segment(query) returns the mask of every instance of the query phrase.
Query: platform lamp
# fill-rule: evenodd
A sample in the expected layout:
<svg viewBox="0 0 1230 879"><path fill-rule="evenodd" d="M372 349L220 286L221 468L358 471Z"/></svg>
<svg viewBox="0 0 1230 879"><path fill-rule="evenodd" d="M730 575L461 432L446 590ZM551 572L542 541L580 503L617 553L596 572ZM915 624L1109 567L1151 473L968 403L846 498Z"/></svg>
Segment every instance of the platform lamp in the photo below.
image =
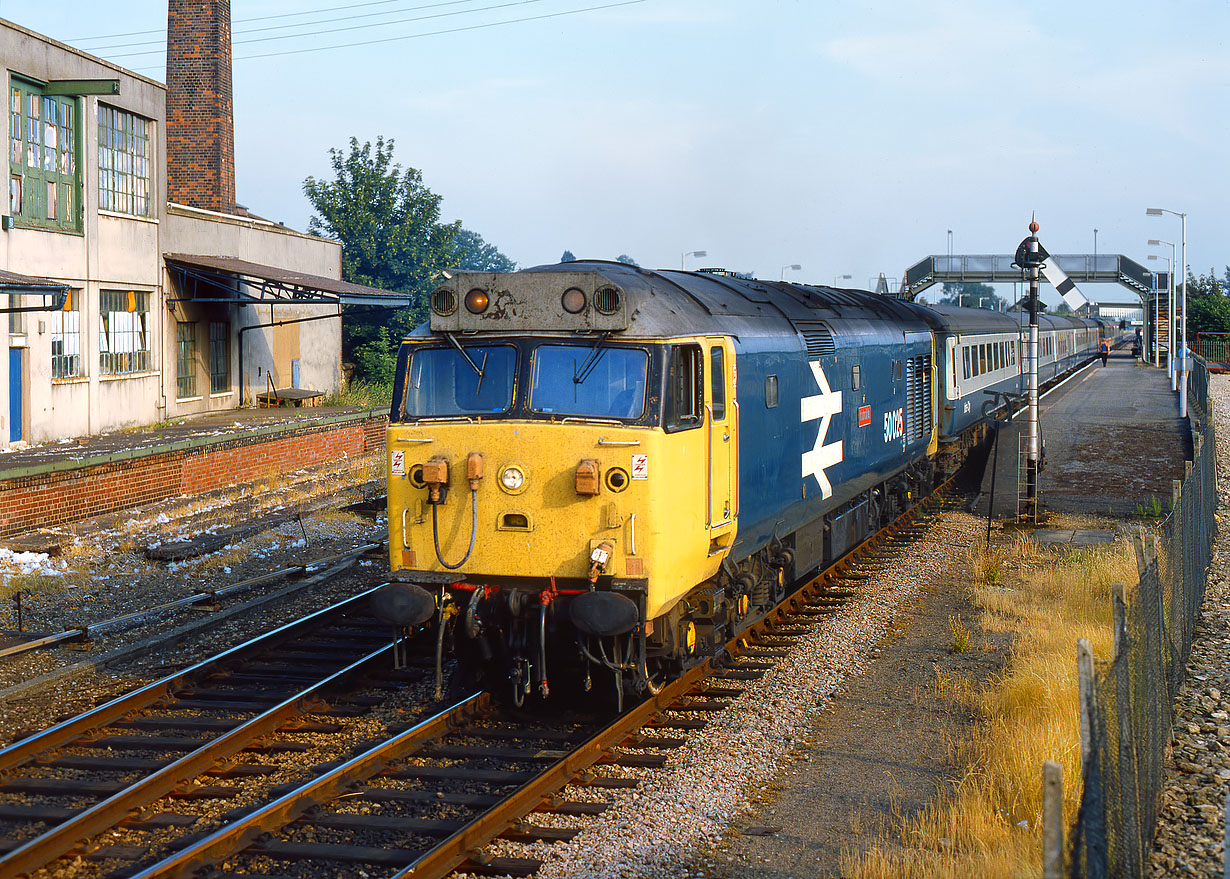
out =
<svg viewBox="0 0 1230 879"><path fill-rule="evenodd" d="M1173 320L1171 316L1173 292L1173 259L1149 253L1147 260L1163 260L1167 261L1168 287L1168 327L1173 328ZM1158 348L1160 341L1160 331L1157 326L1160 320L1155 315L1154 326L1155 331L1154 358L1154 366L1159 366L1159 356ZM1154 284L1155 312L1160 312L1160 298L1155 279ZM1168 376L1173 376L1173 364L1170 358L1170 351L1172 344L1168 338ZM1161 243L1156 240L1150 240L1150 244ZM1172 381L1172 391L1174 389ZM1168 336L1172 335L1168 332Z"/></svg>
<svg viewBox="0 0 1230 879"><path fill-rule="evenodd" d="M840 287L839 282L844 280L847 281L852 279L852 274L839 274L834 276L834 287Z"/></svg>
<svg viewBox="0 0 1230 879"><path fill-rule="evenodd" d="M1174 270L1177 266L1177 251L1174 243L1158 239L1149 239L1147 243L1151 246L1170 245L1172 252L1170 263L1168 294L1168 345L1167 372L1172 384L1172 391L1177 389L1177 381L1175 375L1175 367L1173 355L1175 321L1174 323L1175 299L1175 293Z"/></svg>
<svg viewBox="0 0 1230 879"><path fill-rule="evenodd" d="M1181 218L1181 244L1180 261L1177 266L1182 276L1182 287L1179 294L1180 310L1180 329L1178 339L1180 345L1178 371L1178 382L1180 413L1181 418L1187 418L1187 383L1188 375L1186 329L1186 279L1187 273L1186 250L1186 213L1163 208L1147 208L1146 212L1147 216L1161 216L1167 213Z"/></svg>
<svg viewBox="0 0 1230 879"><path fill-rule="evenodd" d="M707 251L703 250L696 250L698 251L686 252L681 253L681 270L684 270L686 266L686 257L693 257L698 258L707 256Z"/></svg>
<svg viewBox="0 0 1230 879"><path fill-rule="evenodd" d="M800 271L802 268L800 264L790 264L782 266L780 280L784 281L786 270L796 271Z"/></svg>

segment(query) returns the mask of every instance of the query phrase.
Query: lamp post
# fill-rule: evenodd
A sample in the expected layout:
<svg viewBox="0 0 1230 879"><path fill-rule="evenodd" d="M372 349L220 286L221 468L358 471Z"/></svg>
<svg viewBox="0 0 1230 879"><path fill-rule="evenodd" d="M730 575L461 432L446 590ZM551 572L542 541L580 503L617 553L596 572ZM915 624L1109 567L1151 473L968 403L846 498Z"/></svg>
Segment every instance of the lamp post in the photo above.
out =
<svg viewBox="0 0 1230 879"><path fill-rule="evenodd" d="M701 250L681 253L681 270L684 270L686 266L685 262L687 257L703 257L707 256L707 251Z"/></svg>
<svg viewBox="0 0 1230 879"><path fill-rule="evenodd" d="M1181 246L1180 263L1177 267L1182 275L1182 287L1180 293L1180 324L1178 340L1179 348L1178 380L1180 415L1181 419L1187 417L1187 374L1188 370L1187 359L1186 326L1186 276L1187 272L1186 251L1186 213L1163 208L1147 208L1146 212L1147 216L1160 216L1166 213L1181 217Z"/></svg>
<svg viewBox="0 0 1230 879"><path fill-rule="evenodd" d="M785 273L787 270L796 271L800 271L802 267L800 264L791 264L782 266L781 273L781 280L784 281Z"/></svg>
<svg viewBox="0 0 1230 879"><path fill-rule="evenodd" d="M948 261L946 266L946 270L951 273L952 269L953 249L953 231L949 228L947 231L947 253Z"/></svg>
<svg viewBox="0 0 1230 879"><path fill-rule="evenodd" d="M1097 242L1098 230L1095 226L1093 229L1093 262L1092 271L1095 275L1097 271L1097 257L1098 251Z"/></svg>
<svg viewBox="0 0 1230 879"><path fill-rule="evenodd" d="M1177 383L1173 353L1174 349L1175 325L1175 292L1174 269L1177 265L1177 251L1174 243L1158 239L1149 239L1147 243L1151 246L1169 245L1173 251L1170 261L1168 292L1168 345L1167 372L1172 384L1172 391L1177 390Z"/></svg>
<svg viewBox="0 0 1230 879"><path fill-rule="evenodd" d="M838 287L841 280L848 280L852 279L852 274L839 274L834 276L834 287Z"/></svg>
<svg viewBox="0 0 1230 879"><path fill-rule="evenodd" d="M1172 305L1171 301L1173 288L1173 259L1153 254L1149 254L1147 258L1151 260L1163 260L1167 261L1168 287L1168 356L1167 361L1168 375L1172 380L1172 390L1174 390L1173 375L1173 365L1170 355L1173 346L1171 342L1173 324ZM1154 365L1159 367L1159 358L1158 347L1160 343L1160 330L1157 325L1160 321L1160 296L1154 280L1155 314L1155 352ZM1160 244L1159 240L1150 240L1149 244Z"/></svg>

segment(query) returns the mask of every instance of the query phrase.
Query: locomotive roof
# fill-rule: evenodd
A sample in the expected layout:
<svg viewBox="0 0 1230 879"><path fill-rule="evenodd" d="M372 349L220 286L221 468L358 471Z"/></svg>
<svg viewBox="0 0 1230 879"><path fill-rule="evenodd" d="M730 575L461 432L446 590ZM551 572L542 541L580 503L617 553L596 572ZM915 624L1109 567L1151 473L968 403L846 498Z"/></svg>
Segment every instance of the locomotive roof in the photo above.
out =
<svg viewBox="0 0 1230 879"><path fill-rule="evenodd" d="M835 329L845 321L890 323L905 330L926 331L927 324L923 309L910 303L864 291L741 278L715 273L666 270L654 271L615 262L579 261L531 268L513 273L458 272L438 290L454 309L450 314L432 313L432 329L444 331L465 330L512 332L612 332L615 339L623 331L638 337L675 336L684 334L792 332L795 324L831 323ZM587 308L581 313L565 314L559 303L561 295L571 285L597 297L601 291L617 290L621 305L617 313ZM471 290L486 291L492 303L509 294L521 313L506 308L496 321L493 315L469 316L455 304Z"/></svg>

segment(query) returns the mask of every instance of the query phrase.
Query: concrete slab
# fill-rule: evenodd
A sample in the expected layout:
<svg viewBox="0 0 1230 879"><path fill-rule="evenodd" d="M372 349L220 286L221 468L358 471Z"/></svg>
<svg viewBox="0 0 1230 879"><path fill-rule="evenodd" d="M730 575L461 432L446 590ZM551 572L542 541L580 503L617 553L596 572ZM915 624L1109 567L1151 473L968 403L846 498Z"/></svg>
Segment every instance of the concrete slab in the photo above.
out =
<svg viewBox="0 0 1230 879"><path fill-rule="evenodd" d="M1104 368L1096 361L1039 402L1039 418L1045 450L1044 467L1039 476L1040 511L1119 517L1132 516L1140 505L1149 506L1153 497L1168 507L1173 479L1182 479L1184 462L1192 456L1191 435L1186 419L1179 419L1177 395L1172 392L1164 369L1156 369L1117 351ZM1023 415L1000 431L995 472L994 517L1014 518L1017 511L1018 456L1022 435L1027 428ZM991 492L992 461L988 462L982 485L983 495L973 512L986 516Z"/></svg>
<svg viewBox="0 0 1230 879"><path fill-rule="evenodd" d="M1102 530L1081 529L1074 532L1071 542L1074 545L1089 545L1112 544L1116 541L1113 532Z"/></svg>

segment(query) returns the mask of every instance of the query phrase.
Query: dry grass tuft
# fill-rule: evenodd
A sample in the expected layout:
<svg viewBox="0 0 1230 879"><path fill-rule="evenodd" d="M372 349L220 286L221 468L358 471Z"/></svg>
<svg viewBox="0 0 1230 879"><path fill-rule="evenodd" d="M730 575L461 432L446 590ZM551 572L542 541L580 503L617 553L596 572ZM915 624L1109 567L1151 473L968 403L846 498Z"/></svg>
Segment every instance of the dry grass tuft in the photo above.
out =
<svg viewBox="0 0 1230 879"><path fill-rule="evenodd" d="M1079 718L1075 655L1077 638L1089 638L1096 656L1109 657L1112 641L1110 593L1115 581L1131 587L1138 581L1132 546L1102 547L1051 553L1020 537L994 555L995 567L983 552L971 555L970 576L984 629L1013 633L1011 657L999 676L981 689L939 677L935 687L940 696L973 705L982 721L962 739L952 743L952 752L964 775L925 810L899 823L897 839L882 838L865 853L847 852L842 858L842 875L862 879L953 879L971 876L1006 877L1041 875L1041 766L1049 758L1062 764L1065 781L1065 823L1072 822L1080 795ZM986 576L994 566L1004 578Z"/></svg>

